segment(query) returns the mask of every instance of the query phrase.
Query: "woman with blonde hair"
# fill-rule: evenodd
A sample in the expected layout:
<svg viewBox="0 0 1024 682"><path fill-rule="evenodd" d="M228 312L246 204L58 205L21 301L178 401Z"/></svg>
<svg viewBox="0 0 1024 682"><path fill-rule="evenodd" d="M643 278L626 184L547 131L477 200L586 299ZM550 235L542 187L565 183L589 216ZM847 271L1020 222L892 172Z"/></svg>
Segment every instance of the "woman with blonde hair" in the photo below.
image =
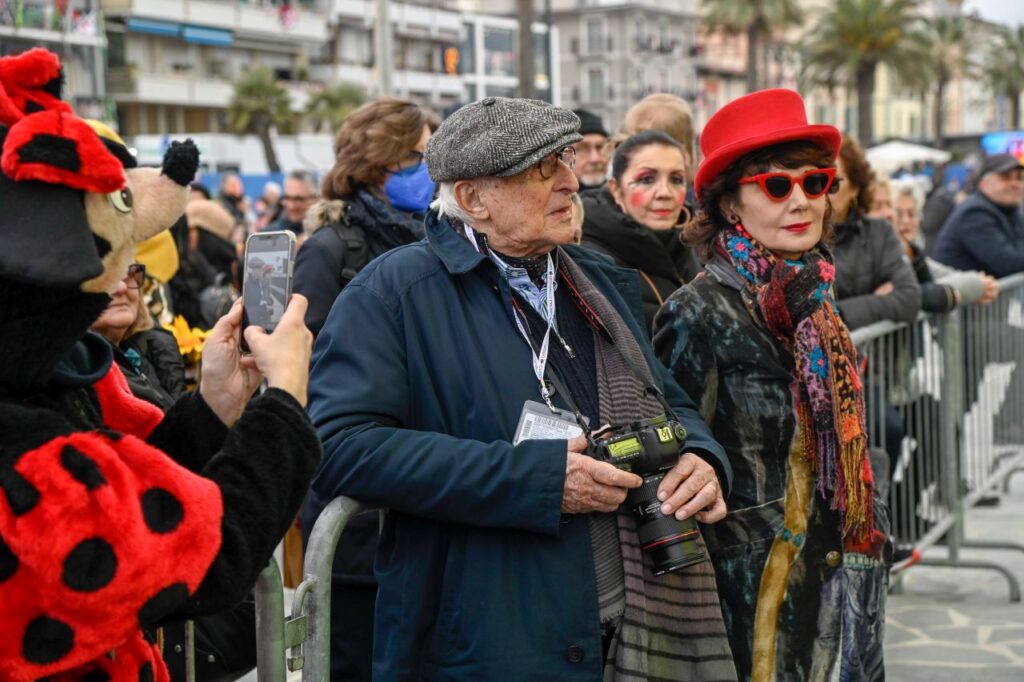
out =
<svg viewBox="0 0 1024 682"><path fill-rule="evenodd" d="M305 222L306 234L312 233L297 254L293 290L310 299L305 323L315 335L319 332L335 299L342 289L370 260L393 248L422 239L424 232L422 219L436 190L423 161L423 149L439 122L434 114L411 101L381 97L357 108L342 123L335 141L335 163L323 178L321 200L309 209Z"/></svg>

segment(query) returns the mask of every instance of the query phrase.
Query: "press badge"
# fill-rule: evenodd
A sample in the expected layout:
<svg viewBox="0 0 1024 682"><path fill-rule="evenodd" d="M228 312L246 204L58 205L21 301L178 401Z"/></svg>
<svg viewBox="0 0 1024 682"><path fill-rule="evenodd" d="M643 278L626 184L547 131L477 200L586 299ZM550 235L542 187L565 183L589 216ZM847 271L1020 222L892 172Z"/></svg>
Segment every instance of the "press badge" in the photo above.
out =
<svg viewBox="0 0 1024 682"><path fill-rule="evenodd" d="M554 412L548 406L543 403L527 400L524 405L514 438L513 445L518 445L521 441L530 440L548 439L557 440L567 440L581 435L584 431L577 422L572 412L556 408Z"/></svg>

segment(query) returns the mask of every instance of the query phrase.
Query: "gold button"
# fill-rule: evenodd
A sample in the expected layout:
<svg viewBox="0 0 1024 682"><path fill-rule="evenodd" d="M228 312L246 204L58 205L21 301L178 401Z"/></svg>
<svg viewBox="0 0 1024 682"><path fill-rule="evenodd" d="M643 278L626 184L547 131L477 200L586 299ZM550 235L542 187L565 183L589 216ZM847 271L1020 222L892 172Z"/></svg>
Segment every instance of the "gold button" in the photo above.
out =
<svg viewBox="0 0 1024 682"><path fill-rule="evenodd" d="M833 568L837 567L841 564L842 558L840 552L836 551L831 551L826 554L825 560L828 566Z"/></svg>

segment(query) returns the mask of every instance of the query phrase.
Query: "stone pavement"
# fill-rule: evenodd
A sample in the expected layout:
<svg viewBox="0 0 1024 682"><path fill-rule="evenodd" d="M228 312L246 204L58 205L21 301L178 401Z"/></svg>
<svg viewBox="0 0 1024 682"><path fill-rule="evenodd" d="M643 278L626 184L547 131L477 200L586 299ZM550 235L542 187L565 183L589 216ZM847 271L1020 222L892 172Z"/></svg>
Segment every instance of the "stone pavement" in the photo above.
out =
<svg viewBox="0 0 1024 682"><path fill-rule="evenodd" d="M1024 603L1010 604L1006 580L997 572L972 569L915 566L904 573L903 593L890 595L887 607L885 654L888 682L1024 682ZM1012 478L1010 492L998 507L972 509L967 513L966 533L975 539L1024 543L1024 472ZM961 558L996 562L1011 570L1024 586L1024 552L966 549L961 551ZM927 551L926 556L940 558L946 556L945 547L939 546Z"/></svg>

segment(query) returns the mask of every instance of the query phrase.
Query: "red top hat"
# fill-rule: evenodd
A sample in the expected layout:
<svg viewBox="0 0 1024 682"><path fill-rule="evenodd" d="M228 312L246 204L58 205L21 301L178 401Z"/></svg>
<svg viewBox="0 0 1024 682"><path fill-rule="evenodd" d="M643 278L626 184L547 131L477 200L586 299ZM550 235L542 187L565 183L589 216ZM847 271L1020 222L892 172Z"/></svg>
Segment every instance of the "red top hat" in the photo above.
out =
<svg viewBox="0 0 1024 682"><path fill-rule="evenodd" d="M821 146L837 156L841 145L841 133L832 125L808 125L804 101L797 92L785 89L767 89L743 96L725 105L710 118L700 135L700 146L705 158L698 169L695 180L695 190L699 197L702 188L723 172L734 162L748 153L767 146L790 141L805 140Z"/></svg>

